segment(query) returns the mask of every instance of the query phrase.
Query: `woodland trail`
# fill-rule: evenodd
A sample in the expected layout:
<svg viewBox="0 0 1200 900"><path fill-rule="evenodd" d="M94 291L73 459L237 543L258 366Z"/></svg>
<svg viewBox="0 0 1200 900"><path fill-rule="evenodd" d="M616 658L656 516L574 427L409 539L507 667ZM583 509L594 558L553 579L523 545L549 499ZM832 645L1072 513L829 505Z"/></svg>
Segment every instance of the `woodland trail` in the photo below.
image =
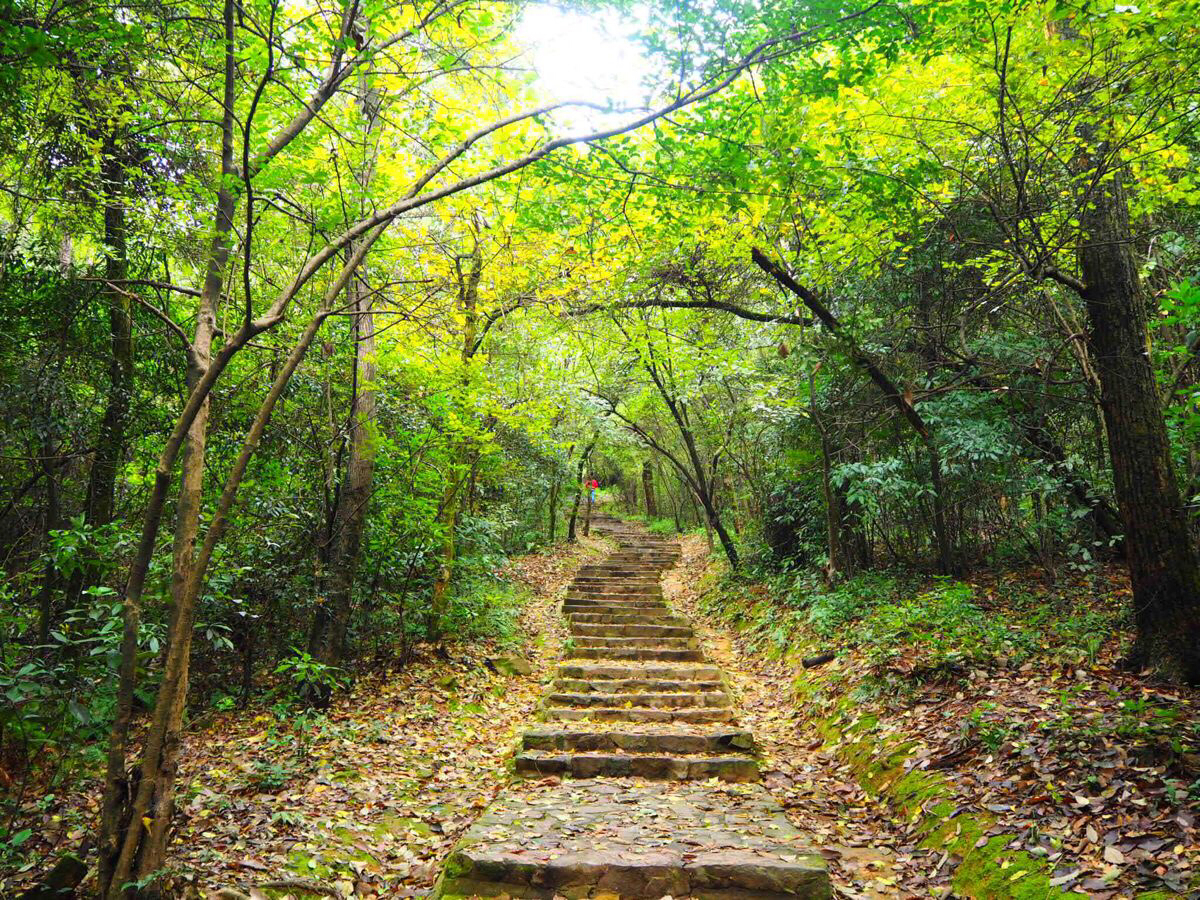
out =
<svg viewBox="0 0 1200 900"><path fill-rule="evenodd" d="M677 544L609 517L597 516L592 528L618 542L618 550L599 563L583 566L569 588L563 606L573 636L543 706L545 723L524 733L515 769L527 778L503 793L471 826L448 858L436 892L441 896L583 897L822 898L831 895L825 863L760 782L752 734L738 726L721 669L707 662L689 623L671 612L663 600L660 577L678 558Z"/></svg>

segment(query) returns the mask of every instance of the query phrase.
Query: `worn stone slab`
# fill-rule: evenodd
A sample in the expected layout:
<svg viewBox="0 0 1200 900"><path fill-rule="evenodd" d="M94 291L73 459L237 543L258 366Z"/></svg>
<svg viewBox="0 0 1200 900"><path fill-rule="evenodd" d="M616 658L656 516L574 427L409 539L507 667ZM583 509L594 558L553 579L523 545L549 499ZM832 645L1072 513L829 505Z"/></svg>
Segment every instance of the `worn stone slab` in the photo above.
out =
<svg viewBox="0 0 1200 900"><path fill-rule="evenodd" d="M545 715L547 719L579 721L586 720L600 722L670 722L715 723L731 722L734 716L729 708L693 708L662 709L635 707L545 707Z"/></svg>
<svg viewBox="0 0 1200 900"><path fill-rule="evenodd" d="M727 707L732 704L729 695L724 692L711 692L693 691L672 693L658 692L596 693L592 692L567 693L557 692L549 694L546 699L547 706L600 706L623 707L632 706L662 708L703 707Z"/></svg>
<svg viewBox="0 0 1200 900"><path fill-rule="evenodd" d="M634 678L656 678L710 680L721 680L722 673L719 667L709 664L678 664L640 663L635 661L626 663L610 662L599 662L591 663L578 661L561 664L558 669L558 675L562 677L594 679L605 678L623 679Z"/></svg>
<svg viewBox="0 0 1200 900"><path fill-rule="evenodd" d="M715 692L724 690L724 683L718 680L633 678L627 679L593 679L557 678L554 683L554 690L569 693L607 693L620 694L645 692L654 693Z"/></svg>
<svg viewBox="0 0 1200 900"><path fill-rule="evenodd" d="M756 892L761 895L813 898L830 897L829 881L823 860L788 821L781 807L760 785L665 782L604 778L553 783L533 782L503 795L470 827L448 859L440 886L443 896L588 897L601 893L626 897L707 897L719 892Z"/></svg>
<svg viewBox="0 0 1200 900"><path fill-rule="evenodd" d="M572 622L570 626L571 633L578 636L613 637L674 637L689 638L694 635L694 630L688 625L667 625L636 623L624 624L609 624Z"/></svg>
<svg viewBox="0 0 1200 900"><path fill-rule="evenodd" d="M613 660L681 661L700 661L704 658L701 651L693 649L667 649L619 648L606 646L597 648L575 648L570 655L582 659Z"/></svg>
<svg viewBox="0 0 1200 900"><path fill-rule="evenodd" d="M725 756L645 753L563 752L528 750L518 755L514 761L517 774L535 776L562 775L578 778L613 777L637 777L651 779L694 780L714 778L732 782L749 782L759 780L758 760L748 756Z"/></svg>
<svg viewBox="0 0 1200 900"><path fill-rule="evenodd" d="M580 724L574 723L559 723L552 726L529 729L522 737L522 747L531 750L574 750L582 752L618 751L634 753L673 753L682 755L744 753L754 752L754 739L749 731L734 726L643 723Z"/></svg>

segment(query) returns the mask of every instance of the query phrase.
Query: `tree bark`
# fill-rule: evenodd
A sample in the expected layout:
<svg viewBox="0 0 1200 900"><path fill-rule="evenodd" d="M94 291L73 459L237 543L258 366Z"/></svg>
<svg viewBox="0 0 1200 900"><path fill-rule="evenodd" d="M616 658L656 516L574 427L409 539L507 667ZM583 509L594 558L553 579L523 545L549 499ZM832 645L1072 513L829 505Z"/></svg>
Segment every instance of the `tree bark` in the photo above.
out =
<svg viewBox="0 0 1200 900"><path fill-rule="evenodd" d="M548 540L552 545L556 536L558 508L558 504L561 487L561 480L560 471L556 463L554 469L548 505L549 509L548 534ZM574 451L575 444L571 444L567 452L567 459L568 463Z"/></svg>
<svg viewBox="0 0 1200 900"><path fill-rule="evenodd" d="M809 388L809 403L810 415L819 435L822 464L821 472L823 497L826 505L826 523L828 554L828 566L826 580L830 583L836 582L838 573L842 566L842 552L840 547L841 525L842 516L839 496L833 490L831 480L832 456L828 432L817 410L816 397L815 374L811 371L808 376Z"/></svg>
<svg viewBox="0 0 1200 900"><path fill-rule="evenodd" d="M90 525L103 525L112 521L115 501L116 474L126 451L126 436L131 406L134 378L132 347L132 314L130 296L120 286L128 277L125 194L127 180L123 154L116 140L108 140L102 167L101 178L105 195L104 219L105 271L106 286L104 292L108 304L110 339L109 383L105 407L88 482L85 516Z"/></svg>
<svg viewBox="0 0 1200 900"><path fill-rule="evenodd" d="M1102 391L1101 402L1107 432L1116 496L1125 526L1125 545L1133 592L1137 636L1130 661L1152 667L1166 677L1200 684L1200 568L1187 525L1149 350L1146 307L1132 247L1128 208L1120 169L1099 177L1080 221L1086 236L1078 254L1085 287L1083 295L1090 323L1089 342Z"/></svg>
<svg viewBox="0 0 1200 900"><path fill-rule="evenodd" d="M457 525L461 497L465 483L474 464L473 459L466 464L468 473L460 478L452 471L443 492L438 519L443 529L440 565L432 588L431 601L431 636L440 640L442 625L447 609L456 553L455 532ZM471 360L478 349L478 288L482 273L482 250L477 235L471 257L471 267L465 274L461 269L461 257L455 260L459 286L458 307L464 323L460 354L461 384L465 396L470 380L469 368ZM461 455L463 447L451 447L451 456Z"/></svg>
<svg viewBox="0 0 1200 900"><path fill-rule="evenodd" d="M641 477L646 509L646 513L649 518L653 519L658 517L658 507L654 489L653 470L650 460L645 460L642 465Z"/></svg>
<svg viewBox="0 0 1200 900"><path fill-rule="evenodd" d="M358 569L372 488L377 448L377 415L375 322L370 288L357 273L347 285L348 310L352 313L355 359L350 421L349 452L333 518L332 545L329 554L329 577L324 605L317 609L314 632L318 621L323 625L321 638L316 650L316 658L328 665L339 665L344 658L353 605L353 591ZM360 77L358 102L365 124L366 154L360 171L355 174L364 197L372 181L376 165L375 131L380 109L380 98L365 74ZM366 35L356 32L361 48ZM356 244L352 243L348 250L348 257L353 255Z"/></svg>
<svg viewBox="0 0 1200 900"><path fill-rule="evenodd" d="M598 439L598 437L593 437L582 453L578 465L572 509L569 521L567 538L568 542L573 543L577 542L576 529L577 519L583 487L583 476L588 459Z"/></svg>
<svg viewBox="0 0 1200 900"><path fill-rule="evenodd" d="M333 545L329 554L329 577L324 605L316 612L323 625L315 656L327 665L338 665L343 660L353 605L353 590L358 568L372 488L377 446L376 423L377 396L376 391L375 326L368 289L361 279L355 278L347 288L350 299L349 308L354 312L355 364L349 450L343 482L338 494L333 523Z"/></svg>

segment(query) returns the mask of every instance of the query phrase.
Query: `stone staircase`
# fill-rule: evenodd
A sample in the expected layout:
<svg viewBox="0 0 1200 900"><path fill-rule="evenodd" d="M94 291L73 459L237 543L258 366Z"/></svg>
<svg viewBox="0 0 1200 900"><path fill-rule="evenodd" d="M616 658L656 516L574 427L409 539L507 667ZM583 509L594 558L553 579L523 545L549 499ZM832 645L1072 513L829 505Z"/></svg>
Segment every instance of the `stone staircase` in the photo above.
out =
<svg viewBox="0 0 1200 900"><path fill-rule="evenodd" d="M615 539L619 549L601 562L581 568L562 602L572 633L566 656L544 701L541 724L524 733L514 767L525 779L500 797L467 832L448 858L436 891L442 896L549 898L693 897L700 898L827 898L831 892L825 866L758 781L759 773L752 735L736 725L732 701L720 669L708 663L689 623L671 613L663 598L659 577L678 559L675 543L608 516L595 516L591 530Z"/></svg>

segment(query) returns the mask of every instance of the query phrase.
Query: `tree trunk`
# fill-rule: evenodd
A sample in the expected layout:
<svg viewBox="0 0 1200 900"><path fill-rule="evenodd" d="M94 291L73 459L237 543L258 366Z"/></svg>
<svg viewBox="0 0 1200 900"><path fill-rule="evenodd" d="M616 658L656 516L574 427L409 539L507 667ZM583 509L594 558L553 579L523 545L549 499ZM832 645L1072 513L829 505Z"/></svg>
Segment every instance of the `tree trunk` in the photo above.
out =
<svg viewBox="0 0 1200 900"><path fill-rule="evenodd" d="M105 198L104 218L105 278L108 283L104 292L108 304L111 350L108 393L88 483L85 516L90 525L103 525L112 521L115 499L116 474L126 451L126 434L131 406L134 376L132 349L132 318L130 296L120 285L128 276L125 197L127 177L123 158L115 141L110 141L105 154L101 176Z"/></svg>
<svg viewBox="0 0 1200 900"><path fill-rule="evenodd" d="M377 446L376 421L377 415L375 327L370 290L363 277L356 274L347 285L347 306L353 317L354 365L348 457L334 515L324 609L318 608L318 617L324 621L324 633L316 652L317 658L328 666L342 663L353 607L353 591L358 569L372 488ZM380 98L364 75L360 80L358 96L360 110L365 122L365 156L356 180L364 196L372 181L376 164L375 126L378 120ZM347 247L347 260L355 254L357 241Z"/></svg>
<svg viewBox="0 0 1200 900"><path fill-rule="evenodd" d="M645 501L646 513L649 518L653 519L658 517L658 508L655 495L654 486L652 464L648 459L643 462L641 476Z"/></svg>
<svg viewBox="0 0 1200 900"><path fill-rule="evenodd" d="M456 553L455 531L458 519L460 500L466 480L474 464L472 459L468 465L467 474L460 478L453 472L444 490L439 510L439 522L443 528L440 566L433 585L431 599L431 638L440 639L442 622L446 614ZM477 236L471 258L471 267L465 274L461 269L461 258L455 259L459 287L458 306L464 322L460 355L461 381L465 399L470 380L469 365L477 349L478 319L477 311L478 287L482 272L482 251ZM451 448L452 455L462 453L461 448Z"/></svg>
<svg viewBox="0 0 1200 900"><path fill-rule="evenodd" d="M755 247L752 251L752 259L763 270L800 299L843 345L852 361L863 370L919 436L926 449L934 492L934 509L933 526L941 571L949 575L953 570L952 543L947 529L940 457L935 441L923 418L910 400L887 376L867 353L843 330L840 322L813 292L798 284L788 273Z"/></svg>
<svg viewBox="0 0 1200 900"><path fill-rule="evenodd" d="M825 425L818 412L816 402L815 374L811 371L808 376L809 390L809 407L810 415L819 434L822 464L822 490L826 508L826 523L828 554L828 566L826 580L830 583L836 581L838 571L842 565L842 553L840 547L840 531L842 516L840 498L833 490L831 480L831 471L832 467L830 441Z"/></svg>
<svg viewBox="0 0 1200 900"><path fill-rule="evenodd" d="M583 477L586 464L598 437L593 437L582 453L578 465L572 509L569 521L567 538L568 542L573 543L577 542L576 525L583 487Z"/></svg>
<svg viewBox="0 0 1200 900"><path fill-rule="evenodd" d="M556 462L554 469L548 506L549 506L548 537L550 544L554 542L556 535L558 504L561 487L560 472ZM567 457L568 464L574 449L574 443L568 448Z"/></svg>
<svg viewBox="0 0 1200 900"><path fill-rule="evenodd" d="M339 665L343 659L353 604L353 590L361 554L362 542L371 495L377 446L376 423L376 388L375 329L368 287L356 277L348 287L350 306L354 313L355 365L349 450L343 482L338 494L333 530L325 604L328 608L326 627L317 650L317 658L329 665Z"/></svg>
<svg viewBox="0 0 1200 900"><path fill-rule="evenodd" d="M1178 486L1156 380L1149 354L1146 309L1132 247L1128 208L1122 184L1120 169L1102 178L1081 217L1085 240L1080 249L1080 265L1085 287L1083 295L1089 319L1092 356L1102 388L1101 401L1107 432L1116 496L1125 526L1125 544L1133 591L1137 636L1131 659L1137 665L1150 665L1164 676L1200 684L1200 566L1192 544Z"/></svg>

